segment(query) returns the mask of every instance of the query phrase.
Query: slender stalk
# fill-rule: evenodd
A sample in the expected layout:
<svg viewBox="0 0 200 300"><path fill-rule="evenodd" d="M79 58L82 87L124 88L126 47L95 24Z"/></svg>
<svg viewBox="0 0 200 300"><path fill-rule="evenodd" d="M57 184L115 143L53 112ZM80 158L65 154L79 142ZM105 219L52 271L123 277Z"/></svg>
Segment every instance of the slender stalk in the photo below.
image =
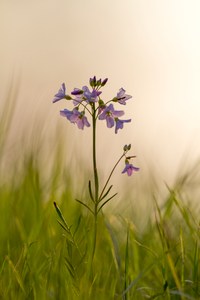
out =
<svg viewBox="0 0 200 300"><path fill-rule="evenodd" d="M92 107L93 111L92 118L93 134L93 165L94 178L95 188L95 202L99 201L98 200L99 186L99 184L98 175L96 159L96 116L95 103L93 103Z"/></svg>
<svg viewBox="0 0 200 300"><path fill-rule="evenodd" d="M94 228L93 237L93 241L92 256L92 263L94 258L96 247L97 231L97 217L98 213L97 209L97 205L95 205L94 221Z"/></svg>
<svg viewBox="0 0 200 300"><path fill-rule="evenodd" d="M97 166L96 157L96 116L95 103L93 103L92 106L92 111L93 109L92 116L92 121L93 137L92 135L93 143L93 164L94 182L95 187L94 202L94 219L93 238L92 251L91 266L92 268L92 264L95 253L96 248L97 230L97 223L98 207L99 189L99 182Z"/></svg>
<svg viewBox="0 0 200 300"><path fill-rule="evenodd" d="M123 157L124 157L126 153L124 150L124 152L118 160L111 171L111 172L103 188L98 200L100 203L102 196L103 198L103 194L107 186L114 171L117 166Z"/></svg>

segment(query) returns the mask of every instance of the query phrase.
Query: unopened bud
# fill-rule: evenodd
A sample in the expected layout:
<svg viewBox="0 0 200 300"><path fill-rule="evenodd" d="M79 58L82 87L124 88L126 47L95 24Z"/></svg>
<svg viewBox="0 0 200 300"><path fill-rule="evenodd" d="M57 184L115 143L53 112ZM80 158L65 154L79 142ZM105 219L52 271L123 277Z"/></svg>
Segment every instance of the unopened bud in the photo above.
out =
<svg viewBox="0 0 200 300"><path fill-rule="evenodd" d="M108 79L109 78L106 78L102 81L101 86L103 86L107 83Z"/></svg>

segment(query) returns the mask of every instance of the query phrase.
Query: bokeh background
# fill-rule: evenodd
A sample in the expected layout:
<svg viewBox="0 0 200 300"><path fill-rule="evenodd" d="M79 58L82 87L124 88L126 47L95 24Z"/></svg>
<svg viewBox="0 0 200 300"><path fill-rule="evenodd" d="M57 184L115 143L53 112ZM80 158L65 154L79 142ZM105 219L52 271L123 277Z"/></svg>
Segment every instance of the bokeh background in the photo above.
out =
<svg viewBox="0 0 200 300"><path fill-rule="evenodd" d="M66 159L71 163L69 171L81 174L80 166L86 163L89 170L91 150L90 146L91 130L86 129L82 132L59 115L59 110L66 107L63 101L53 105L51 101L63 81L70 91L75 87L81 87L88 83L88 79L95 75L102 78L108 77L109 81L104 90L105 98L113 97L121 86L133 97L124 108L127 118L132 118L132 122L116 135L102 123L99 127L98 155L101 172L104 177L119 156L125 143L131 143L136 156L135 165L141 168L141 172L130 178L116 174L114 180L120 181L119 188L125 184L136 188L137 184L144 181L144 176L155 177L164 183L172 184L183 169L192 167L198 161L200 150L200 90L199 86L200 74L200 2L196 0L103 0L99 1L89 0L0 0L0 35L1 39L0 54L0 104L2 108L8 96L13 99L10 109L12 114L8 143L9 155L13 152L18 142L26 136L24 147L29 143L33 144L33 131L37 140L37 133L47 145L45 160L45 170L49 170L47 165L51 158L50 152L54 149L55 136L59 134L63 144L67 143ZM120 174L123 165L117 169Z"/></svg>

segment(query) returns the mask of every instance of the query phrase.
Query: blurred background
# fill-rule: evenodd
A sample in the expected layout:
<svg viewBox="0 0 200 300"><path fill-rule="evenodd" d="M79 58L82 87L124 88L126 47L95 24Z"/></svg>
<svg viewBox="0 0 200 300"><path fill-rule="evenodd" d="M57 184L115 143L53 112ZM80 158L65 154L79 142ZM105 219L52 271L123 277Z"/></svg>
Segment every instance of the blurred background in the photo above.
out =
<svg viewBox="0 0 200 300"><path fill-rule="evenodd" d="M200 114L199 107L200 91L199 87L200 73L200 2L196 0L139 0L103 0L99 1L89 0L0 0L0 35L1 39L0 56L0 105L10 113L9 132L7 138L7 163L15 153L20 157L24 154L17 147L20 140L19 148L28 146L45 141L44 170L48 170L48 164L51 160L51 155L58 137L67 148L65 157L70 166L69 172L76 172L74 176L86 172L81 169L85 164L90 172L91 166L91 130L87 128L82 132L59 115L59 110L67 107L65 101L52 104L53 97L64 81L68 90L88 84L89 78L95 75L99 78L110 78L103 91L105 99L115 96L121 86L133 97L123 108L127 118L133 118L116 136L113 129L108 130L103 121L99 127L98 161L102 176L105 176L121 154L124 144L132 144L132 154L137 155L134 164L141 168L140 172L129 178L120 175L123 163L118 167L113 180L120 183L118 188L126 186L137 188L142 183L144 188L145 176L158 178L163 183L173 184L180 172L195 165L200 153Z"/></svg>

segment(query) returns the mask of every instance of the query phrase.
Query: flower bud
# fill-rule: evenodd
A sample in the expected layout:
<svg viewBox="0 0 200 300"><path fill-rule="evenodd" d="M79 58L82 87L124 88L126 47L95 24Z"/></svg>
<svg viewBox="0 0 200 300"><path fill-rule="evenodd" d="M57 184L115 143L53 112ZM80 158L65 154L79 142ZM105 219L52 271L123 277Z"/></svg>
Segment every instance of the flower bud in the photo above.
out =
<svg viewBox="0 0 200 300"><path fill-rule="evenodd" d="M116 97L115 97L111 100L114 102L118 102L118 98Z"/></svg>
<svg viewBox="0 0 200 300"><path fill-rule="evenodd" d="M125 145L124 145L123 149L126 153L127 150L127 147L129 146Z"/></svg>
<svg viewBox="0 0 200 300"><path fill-rule="evenodd" d="M92 77L94 78L90 78L90 85L91 87L95 87L96 85L96 76Z"/></svg>
<svg viewBox="0 0 200 300"><path fill-rule="evenodd" d="M97 86L101 86L101 79L99 79L96 84Z"/></svg>
<svg viewBox="0 0 200 300"><path fill-rule="evenodd" d="M67 95L65 97L66 100L71 100L73 98L71 96Z"/></svg>
<svg viewBox="0 0 200 300"><path fill-rule="evenodd" d="M108 79L109 78L106 78L102 81L101 86L103 86L107 83Z"/></svg>

